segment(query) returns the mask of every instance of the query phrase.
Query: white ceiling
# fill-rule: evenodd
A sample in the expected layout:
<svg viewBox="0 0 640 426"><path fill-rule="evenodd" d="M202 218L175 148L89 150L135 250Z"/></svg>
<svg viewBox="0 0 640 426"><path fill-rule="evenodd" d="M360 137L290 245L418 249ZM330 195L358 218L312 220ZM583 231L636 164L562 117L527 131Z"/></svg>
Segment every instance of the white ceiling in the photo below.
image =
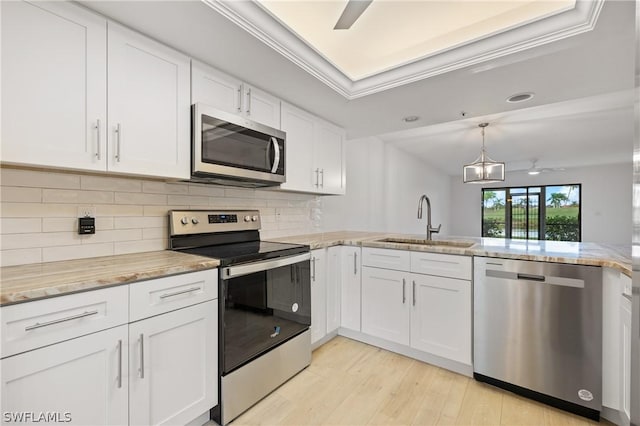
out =
<svg viewBox="0 0 640 426"><path fill-rule="evenodd" d="M324 1L300 1L260 0L258 4L262 6L274 17L301 38L353 81L359 80L372 75L482 38L571 9L575 6L575 0L535 1L530 0L508 1L404 1L374 0L349 30L334 30L333 27L345 8L346 2L342 0Z"/></svg>
<svg viewBox="0 0 640 426"><path fill-rule="evenodd" d="M625 100L606 102L607 95L633 89L634 81L634 1L605 1L594 30L548 44L353 100L347 100L313 76L200 1L178 1L88 1L83 4L241 79L270 92L285 100L346 128L350 138L380 135L407 150L416 149L417 143L397 140L390 133L442 124L460 126L457 140L454 127L448 141L433 148L427 143L421 154L433 164L437 154L439 168L450 174L458 174L462 164L473 160L479 152L479 131L474 126L486 117L504 116L505 129L498 119L487 131L488 153L498 160L506 159L513 168L526 168L528 159L539 158L539 167L565 167L578 162L582 165L631 159L632 137L622 129L632 125L629 109L619 104ZM536 111L533 107L582 100L603 105L583 114L527 119L525 115ZM533 100L520 104L506 104L505 99L512 94L525 91L537 93ZM525 109L512 117L528 124L518 125L505 113ZM401 121L407 115L417 115L421 119L410 124ZM553 150L545 149L540 140L553 140ZM500 146L494 145L502 136L508 142ZM425 134L438 133L436 128L424 130ZM467 112L466 120L461 120L460 111Z"/></svg>

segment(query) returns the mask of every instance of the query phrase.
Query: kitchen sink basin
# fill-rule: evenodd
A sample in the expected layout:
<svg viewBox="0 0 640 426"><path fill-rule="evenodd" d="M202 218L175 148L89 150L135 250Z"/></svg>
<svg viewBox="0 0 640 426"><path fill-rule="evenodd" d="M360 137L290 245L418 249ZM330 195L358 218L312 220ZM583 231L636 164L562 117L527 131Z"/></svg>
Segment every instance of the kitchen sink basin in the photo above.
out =
<svg viewBox="0 0 640 426"><path fill-rule="evenodd" d="M400 238L386 238L384 239L376 240L376 242L383 242L403 244L417 245L432 246L441 246L461 248L467 248L472 246L476 243L474 242L459 240L430 240L422 239Z"/></svg>

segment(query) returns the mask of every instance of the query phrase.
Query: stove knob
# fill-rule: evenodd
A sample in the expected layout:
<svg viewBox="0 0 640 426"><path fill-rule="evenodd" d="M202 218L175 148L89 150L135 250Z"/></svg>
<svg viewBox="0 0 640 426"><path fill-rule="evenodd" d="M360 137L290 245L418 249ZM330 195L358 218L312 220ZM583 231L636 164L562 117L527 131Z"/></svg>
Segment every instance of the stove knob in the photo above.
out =
<svg viewBox="0 0 640 426"><path fill-rule="evenodd" d="M189 222L189 221L187 217L183 217L181 220L181 222L183 225L187 225Z"/></svg>
<svg viewBox="0 0 640 426"><path fill-rule="evenodd" d="M246 222L250 222L251 220L251 216L247 215L244 217L244 221Z"/></svg>
<svg viewBox="0 0 640 426"><path fill-rule="evenodd" d="M258 216L257 215L254 215L254 217L253 215L251 219L254 223L255 222L258 220Z"/></svg>
<svg viewBox="0 0 640 426"><path fill-rule="evenodd" d="M196 218L194 216L191 220L194 225L197 225L199 222L200 221Z"/></svg>

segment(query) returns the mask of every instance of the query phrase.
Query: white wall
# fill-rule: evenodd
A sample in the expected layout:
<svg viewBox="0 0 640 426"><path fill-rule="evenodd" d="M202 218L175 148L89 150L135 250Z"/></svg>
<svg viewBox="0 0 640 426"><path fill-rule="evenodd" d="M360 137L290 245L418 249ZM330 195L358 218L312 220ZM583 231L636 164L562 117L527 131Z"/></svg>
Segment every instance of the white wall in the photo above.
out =
<svg viewBox="0 0 640 426"><path fill-rule="evenodd" d="M409 154L383 142L376 137L347 141L347 194L342 197L326 197L322 198L323 230L351 230L421 234L425 233L426 223L426 209L422 221L416 218L419 197L424 193L430 198L432 206L432 221L435 227L442 222L442 235L451 234L451 221L449 217L449 206L450 180L448 176L430 167Z"/></svg>
<svg viewBox="0 0 640 426"><path fill-rule="evenodd" d="M463 184L461 176L451 177L451 202L452 234L463 236L481 236L481 187L504 187L582 183L582 241L589 242L631 244L632 163L621 164L584 167L544 173L533 177L524 172L507 172L506 179L503 183L482 186L470 184Z"/></svg>

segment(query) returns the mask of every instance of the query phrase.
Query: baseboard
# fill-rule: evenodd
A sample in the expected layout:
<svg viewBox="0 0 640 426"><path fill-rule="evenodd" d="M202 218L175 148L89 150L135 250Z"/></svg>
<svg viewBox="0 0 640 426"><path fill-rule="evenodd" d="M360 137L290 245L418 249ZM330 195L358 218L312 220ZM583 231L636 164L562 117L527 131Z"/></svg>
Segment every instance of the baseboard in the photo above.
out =
<svg viewBox="0 0 640 426"><path fill-rule="evenodd" d="M337 329L329 333L321 339L311 345L311 350L313 351L331 340L337 336L338 336L338 331Z"/></svg>
<svg viewBox="0 0 640 426"><path fill-rule="evenodd" d="M186 426L202 426L210 422L210 418L209 411L207 411L185 425Z"/></svg>
<svg viewBox="0 0 640 426"><path fill-rule="evenodd" d="M473 369L472 365L464 364L421 351L376 337L368 335L364 333L340 327L338 331L339 335L393 352L433 365L473 378Z"/></svg>
<svg viewBox="0 0 640 426"><path fill-rule="evenodd" d="M613 423L618 426L630 426L630 421L625 414L624 414L619 410L603 406L601 413L601 417Z"/></svg>

